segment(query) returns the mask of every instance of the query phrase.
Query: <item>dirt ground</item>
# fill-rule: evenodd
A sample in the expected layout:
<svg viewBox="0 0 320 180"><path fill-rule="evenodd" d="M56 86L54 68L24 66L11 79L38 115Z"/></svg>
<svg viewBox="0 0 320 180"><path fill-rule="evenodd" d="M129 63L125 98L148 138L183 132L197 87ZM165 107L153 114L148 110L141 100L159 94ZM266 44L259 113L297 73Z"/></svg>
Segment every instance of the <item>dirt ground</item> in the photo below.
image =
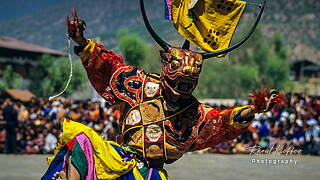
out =
<svg viewBox="0 0 320 180"><path fill-rule="evenodd" d="M188 179L197 180L201 179L206 180L211 180L215 179L220 180L233 180L237 179L252 180L279 180L318 180L320 176L320 157L308 156L261 156L239 155L228 155L206 154L187 154L181 159L171 165L166 165L165 168L168 172L171 178L175 180L183 180ZM46 162L46 155L0 155L0 180L27 180L40 179L41 176L45 171L47 167Z"/></svg>

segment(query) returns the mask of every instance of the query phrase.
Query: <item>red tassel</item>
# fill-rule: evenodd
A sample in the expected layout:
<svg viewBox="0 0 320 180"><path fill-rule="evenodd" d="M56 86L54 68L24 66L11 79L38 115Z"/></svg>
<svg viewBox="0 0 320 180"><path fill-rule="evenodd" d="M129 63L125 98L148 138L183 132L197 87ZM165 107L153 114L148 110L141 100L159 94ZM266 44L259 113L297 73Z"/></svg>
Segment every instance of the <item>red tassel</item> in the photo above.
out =
<svg viewBox="0 0 320 180"><path fill-rule="evenodd" d="M261 112L265 111L270 108L266 106L268 105L268 102L267 102L270 97L269 96L269 89L267 86L263 86L261 91L257 91L255 92L250 96L249 97L253 99L252 102L252 106L253 104L256 108L257 112ZM277 97L272 98L271 102L269 103L274 105L280 107L284 104L286 100L285 98L285 94L283 93L279 93L275 96Z"/></svg>
<svg viewBox="0 0 320 180"><path fill-rule="evenodd" d="M249 97L253 99L252 101L252 105L254 105L257 111L260 112L266 108L266 98L268 98L269 90L269 88L265 86L266 87L263 87L261 91L257 91L255 92L250 96Z"/></svg>
<svg viewBox="0 0 320 180"><path fill-rule="evenodd" d="M285 104L286 102L285 94L284 93L280 93L271 101L274 102L275 102L275 106L279 108Z"/></svg>

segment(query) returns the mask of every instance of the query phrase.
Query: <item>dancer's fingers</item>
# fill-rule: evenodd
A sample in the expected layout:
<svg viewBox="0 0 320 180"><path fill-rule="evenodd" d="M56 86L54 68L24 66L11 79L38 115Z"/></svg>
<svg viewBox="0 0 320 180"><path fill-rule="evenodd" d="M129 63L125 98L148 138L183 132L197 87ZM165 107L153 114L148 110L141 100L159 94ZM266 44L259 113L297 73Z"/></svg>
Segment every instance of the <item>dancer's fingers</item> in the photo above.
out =
<svg viewBox="0 0 320 180"><path fill-rule="evenodd" d="M55 179L59 178L59 174L61 173L57 172L53 175L52 180L57 180Z"/></svg>
<svg viewBox="0 0 320 180"><path fill-rule="evenodd" d="M60 174L60 178L63 179L67 179L67 176L65 172L63 171L61 171Z"/></svg>

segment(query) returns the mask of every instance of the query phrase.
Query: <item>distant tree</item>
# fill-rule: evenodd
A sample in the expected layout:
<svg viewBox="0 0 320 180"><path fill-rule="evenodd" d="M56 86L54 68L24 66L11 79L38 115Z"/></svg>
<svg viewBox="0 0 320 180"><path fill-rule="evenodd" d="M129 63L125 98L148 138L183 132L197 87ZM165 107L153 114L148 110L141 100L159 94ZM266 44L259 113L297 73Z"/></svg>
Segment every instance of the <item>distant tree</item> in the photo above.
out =
<svg viewBox="0 0 320 180"><path fill-rule="evenodd" d="M118 38L119 40L118 45L120 50L123 55L125 60L129 65L138 66L142 64L144 62L146 54L146 47L144 42L138 35L134 34L128 34L130 33L126 30L120 30L118 33Z"/></svg>
<svg viewBox="0 0 320 180"><path fill-rule="evenodd" d="M289 66L287 62L277 56L273 56L267 63L266 68L265 66L266 72L266 79L267 85L268 83L270 87L277 88L283 90L290 88L291 87L288 87L290 83L289 82Z"/></svg>
<svg viewBox="0 0 320 180"><path fill-rule="evenodd" d="M5 89L20 89L22 86L23 79L21 75L17 73L14 72L12 67L11 65L7 65L4 70L0 73L3 81L1 82L0 83L0 89L4 90Z"/></svg>
<svg viewBox="0 0 320 180"><path fill-rule="evenodd" d="M70 67L68 59L64 57L62 58L57 58L47 55L45 55L40 58L39 62L40 62L33 72L30 77L31 81L30 90L34 92L37 95L43 97L47 97L56 93L60 92L65 86L69 77L69 71ZM86 74L84 69L80 61L73 61L73 76L70 84L65 94L63 95L69 95L80 87L83 83L87 81Z"/></svg>
<svg viewBox="0 0 320 180"><path fill-rule="evenodd" d="M200 76L199 85L196 90L195 95L201 98L228 98L245 97L252 91L259 88L264 85L281 90L287 90L291 88L291 82L289 79L289 75L288 52L283 39L280 35L275 35L271 40L264 38L264 37L260 29L257 29L251 39L240 48L229 54L224 58L216 59L218 58L213 58L204 62L203 71Z"/></svg>
<svg viewBox="0 0 320 180"><path fill-rule="evenodd" d="M156 45L149 45L151 46L146 46L146 56L141 67L148 72L156 73L160 73L162 65L160 54L160 53Z"/></svg>
<svg viewBox="0 0 320 180"><path fill-rule="evenodd" d="M289 54L287 46L285 43L285 41L282 35L283 34L277 33L276 33L273 38L274 49L276 54L277 54L278 57L284 60L287 60L289 58Z"/></svg>
<svg viewBox="0 0 320 180"><path fill-rule="evenodd" d="M200 75L199 84L194 94L196 97L203 98L222 98L237 97L239 93L239 89L240 79L235 75L236 71L235 66L232 65L231 62L225 59L218 61L213 59L205 61L203 67L202 71Z"/></svg>
<svg viewBox="0 0 320 180"><path fill-rule="evenodd" d="M278 33L271 38L264 38L261 29L258 28L250 40L245 45L242 49L240 49L234 54L232 54L231 58L240 55L240 59L239 62L240 66L245 65L250 65L251 67L255 67L258 71L257 76L258 76L256 85L260 86L266 84L270 86L270 88L276 88L280 90L285 90L290 88L289 72L290 68L289 61L288 49L282 35ZM250 54L246 56L242 54Z"/></svg>
<svg viewBox="0 0 320 180"><path fill-rule="evenodd" d="M238 91L239 91L239 97L244 97L249 94L247 93L260 86L259 81L258 75L259 73L258 69L255 67L250 66L246 65L242 65L236 67L235 77L239 78L239 87L240 87Z"/></svg>

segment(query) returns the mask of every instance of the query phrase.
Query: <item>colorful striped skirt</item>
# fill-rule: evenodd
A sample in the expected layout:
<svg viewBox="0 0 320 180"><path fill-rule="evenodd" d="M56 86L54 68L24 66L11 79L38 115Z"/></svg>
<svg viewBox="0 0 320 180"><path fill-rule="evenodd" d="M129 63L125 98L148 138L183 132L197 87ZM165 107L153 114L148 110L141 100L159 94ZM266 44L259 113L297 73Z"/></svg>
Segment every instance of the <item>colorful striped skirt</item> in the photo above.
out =
<svg viewBox="0 0 320 180"><path fill-rule="evenodd" d="M48 158L48 162L49 166L42 178L44 180L51 180L55 173L63 171L66 171L68 156L72 164L78 171L81 180L97 180L108 179L131 180L168 180L170 179L164 169L158 168L138 167L135 152L129 150L112 141L106 141L101 137L92 129L80 123L68 120L64 120L63 127L63 132L58 144L54 152L55 156Z"/></svg>

